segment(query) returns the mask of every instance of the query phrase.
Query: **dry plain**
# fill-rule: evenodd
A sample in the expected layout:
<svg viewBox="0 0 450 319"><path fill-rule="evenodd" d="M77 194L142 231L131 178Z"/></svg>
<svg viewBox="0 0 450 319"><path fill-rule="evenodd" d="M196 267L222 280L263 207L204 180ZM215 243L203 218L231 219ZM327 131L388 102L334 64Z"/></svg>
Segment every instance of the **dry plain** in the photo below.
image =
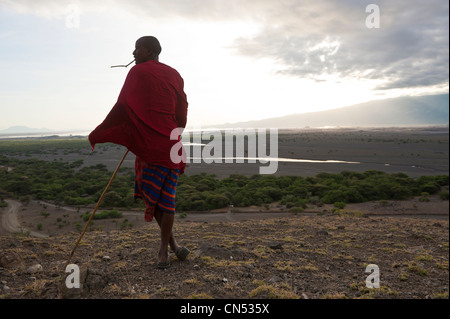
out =
<svg viewBox="0 0 450 319"><path fill-rule="evenodd" d="M342 212L333 214L330 207L310 207L301 214L290 213L281 205L274 203L268 207L235 208L202 213L190 212L183 218L177 213L175 232L181 243L191 249L191 255L182 263L171 254L172 268L158 271L155 266L159 235L156 223L144 223L140 211L123 212L125 217L133 226L121 230L117 221L95 221L95 226L87 232L72 261L80 266L83 274L83 289L69 290L64 287L64 264L79 234L73 227L81 213L93 207L56 207L49 203L31 202L27 205L21 203L0 209L3 218L16 206L19 232L0 231L0 277L2 298L149 298L153 299L192 298L276 298L291 299L356 298L409 299L448 298L449 276L448 268L449 246L448 202L434 196L427 202L417 200L378 202L348 205ZM280 132L278 156L283 158L350 161L360 164L280 162L276 174L310 176L325 172L380 170L390 173L402 172L412 177L448 174L448 127L440 128L426 128L307 130ZM56 157L66 161L84 159L84 165L107 164L112 171L124 152L123 147L105 146L92 154L60 153L56 155L31 155L41 159L52 160ZM205 172L221 178L231 174L257 175L260 164L189 164L186 173L193 175ZM371 290L365 286L365 267L370 264L379 265L381 277L380 288ZM133 168L133 155L129 154L124 165ZM50 213L48 217L39 215L43 204ZM33 274L29 267L38 264L43 267ZM67 226L56 222L66 215ZM33 225L43 223L42 231L37 231ZM41 233L42 237L34 236L25 230Z"/></svg>

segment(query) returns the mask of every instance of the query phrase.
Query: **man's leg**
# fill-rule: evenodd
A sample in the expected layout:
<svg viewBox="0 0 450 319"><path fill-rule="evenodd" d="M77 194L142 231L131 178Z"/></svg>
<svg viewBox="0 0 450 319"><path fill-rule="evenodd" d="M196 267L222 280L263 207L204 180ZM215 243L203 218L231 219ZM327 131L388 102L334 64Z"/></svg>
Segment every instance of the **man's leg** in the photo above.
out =
<svg viewBox="0 0 450 319"><path fill-rule="evenodd" d="M168 262L168 246L170 245L172 251L176 252L179 247L173 235L173 231L172 231L174 219L174 214L162 212L158 207L155 207L155 218L160 226L161 232L161 245L159 253L159 262Z"/></svg>

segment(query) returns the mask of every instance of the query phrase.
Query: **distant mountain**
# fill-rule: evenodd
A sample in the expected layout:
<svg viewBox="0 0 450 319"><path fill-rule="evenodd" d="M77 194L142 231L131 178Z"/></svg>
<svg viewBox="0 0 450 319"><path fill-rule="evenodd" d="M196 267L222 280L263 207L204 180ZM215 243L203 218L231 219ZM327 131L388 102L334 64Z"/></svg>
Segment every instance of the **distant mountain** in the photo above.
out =
<svg viewBox="0 0 450 319"><path fill-rule="evenodd" d="M255 121L251 121L220 125L215 127L237 127L268 128L272 127L285 128L321 127L328 126L355 127L410 126L435 125L449 125L449 94L438 94L440 95L412 96L372 101L331 110L317 112L298 114L294 114L286 116Z"/></svg>
<svg viewBox="0 0 450 319"><path fill-rule="evenodd" d="M52 130L45 128L31 128L24 126L13 126L3 130L0 130L0 134L20 134L39 133L45 133L52 132Z"/></svg>

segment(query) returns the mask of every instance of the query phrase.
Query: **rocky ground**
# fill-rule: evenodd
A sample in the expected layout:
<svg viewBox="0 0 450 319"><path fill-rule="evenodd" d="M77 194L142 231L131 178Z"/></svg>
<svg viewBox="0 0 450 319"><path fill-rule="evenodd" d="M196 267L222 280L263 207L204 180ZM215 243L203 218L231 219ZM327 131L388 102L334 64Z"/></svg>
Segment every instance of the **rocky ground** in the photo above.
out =
<svg viewBox="0 0 450 319"><path fill-rule="evenodd" d="M179 242L191 250L189 257L182 263L171 253L171 268L162 270L156 268L156 256L159 245L159 229L155 222L121 230L95 230L86 232L71 261L80 268L81 287L68 289L66 283L65 263L79 235L77 231L67 231L48 237L40 238L24 234L5 234L0 236L0 298L10 299L85 298L103 298L108 299L139 298L162 299L184 298L189 299L225 298L248 299L256 298L309 299L342 298L423 299L448 298L449 278L449 227L448 216L425 218L386 217L373 214L366 215L347 210L337 214L273 214L264 218L252 218L228 220L176 218L175 232ZM380 276L380 288L367 288L367 265L378 265Z"/></svg>

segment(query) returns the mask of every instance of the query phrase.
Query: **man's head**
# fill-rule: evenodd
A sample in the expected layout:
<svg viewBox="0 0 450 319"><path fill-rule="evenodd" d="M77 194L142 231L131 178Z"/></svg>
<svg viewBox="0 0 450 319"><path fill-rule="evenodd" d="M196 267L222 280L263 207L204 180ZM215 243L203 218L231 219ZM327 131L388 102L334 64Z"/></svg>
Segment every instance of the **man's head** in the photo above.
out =
<svg viewBox="0 0 450 319"><path fill-rule="evenodd" d="M161 47L158 39L152 36L145 36L140 38L136 41L135 48L133 52L133 57L134 55L137 64L149 61L150 60L157 60L158 62L160 51L161 53Z"/></svg>

